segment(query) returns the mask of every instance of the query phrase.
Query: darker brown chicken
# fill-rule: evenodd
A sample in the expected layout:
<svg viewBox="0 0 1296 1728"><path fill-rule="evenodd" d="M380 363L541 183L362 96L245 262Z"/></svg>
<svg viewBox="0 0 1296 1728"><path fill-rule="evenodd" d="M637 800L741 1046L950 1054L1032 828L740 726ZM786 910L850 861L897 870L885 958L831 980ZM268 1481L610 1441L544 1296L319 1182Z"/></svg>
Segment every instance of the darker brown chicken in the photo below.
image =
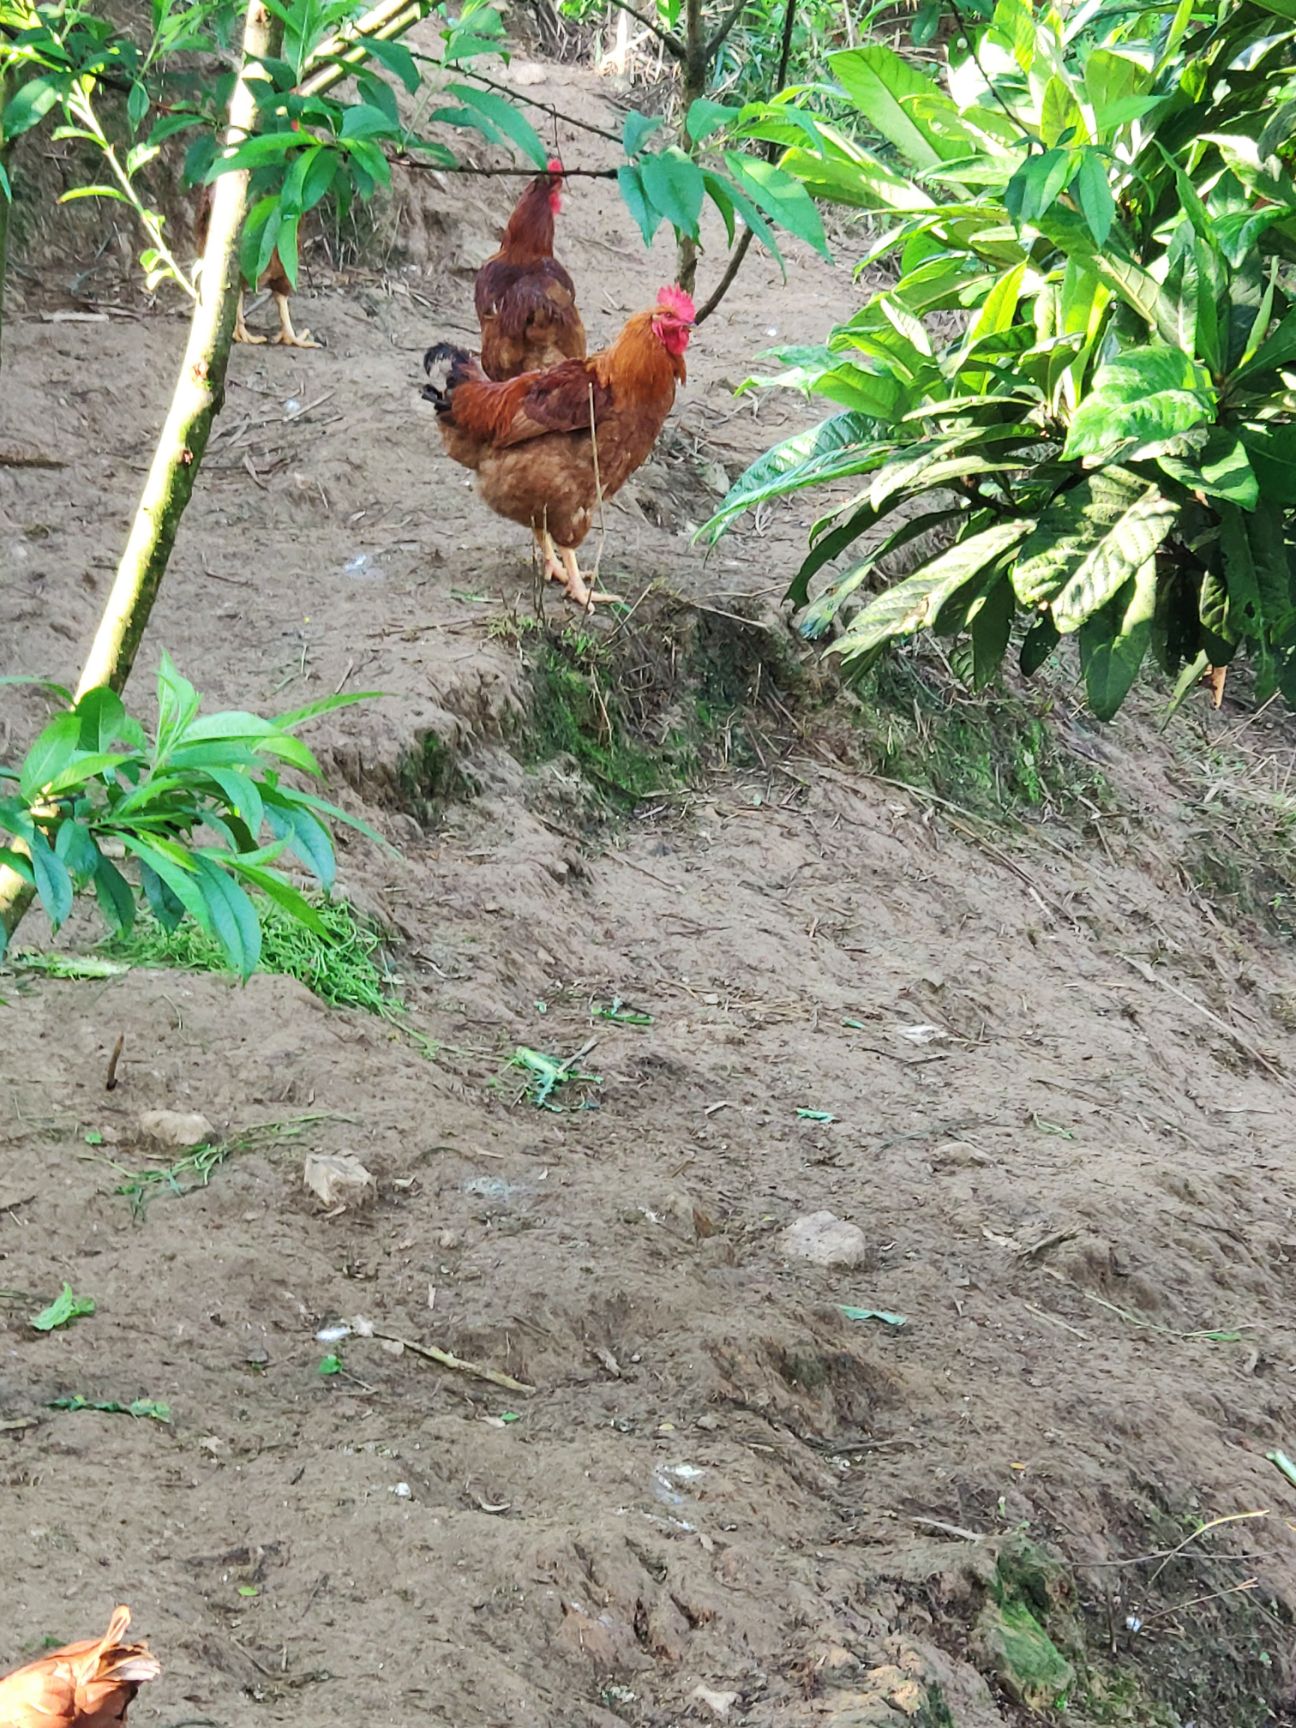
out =
<svg viewBox="0 0 1296 1728"><path fill-rule="evenodd" d="M586 354L586 339L570 274L553 256L555 217L561 207L562 164L552 157L547 172L532 181L519 199L504 234L500 248L478 271L475 287L475 307L481 330L481 367L489 380L504 380Z"/></svg>

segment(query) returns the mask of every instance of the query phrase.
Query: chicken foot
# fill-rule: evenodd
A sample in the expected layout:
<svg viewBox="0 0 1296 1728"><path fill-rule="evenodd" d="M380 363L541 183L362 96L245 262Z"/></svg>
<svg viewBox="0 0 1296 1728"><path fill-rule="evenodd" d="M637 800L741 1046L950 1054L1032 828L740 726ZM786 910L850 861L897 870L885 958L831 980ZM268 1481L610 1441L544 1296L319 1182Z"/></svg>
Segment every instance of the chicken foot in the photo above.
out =
<svg viewBox="0 0 1296 1728"><path fill-rule="evenodd" d="M305 330L300 333L295 332L292 322L288 295L275 291L274 296L277 306L281 330L271 340L273 344L306 349L319 349L321 344L313 340L309 330Z"/></svg>
<svg viewBox="0 0 1296 1728"><path fill-rule="evenodd" d="M265 336L252 334L246 326L244 312L244 295L240 292L232 341L237 343L249 345L265 345L268 340Z"/></svg>
<svg viewBox="0 0 1296 1728"><path fill-rule="evenodd" d="M545 577L562 585L567 596L583 610L589 611L596 603L619 603L619 597L605 592L593 590L588 580L579 569L575 551L570 548L558 548L547 529L535 529L535 536L541 550Z"/></svg>

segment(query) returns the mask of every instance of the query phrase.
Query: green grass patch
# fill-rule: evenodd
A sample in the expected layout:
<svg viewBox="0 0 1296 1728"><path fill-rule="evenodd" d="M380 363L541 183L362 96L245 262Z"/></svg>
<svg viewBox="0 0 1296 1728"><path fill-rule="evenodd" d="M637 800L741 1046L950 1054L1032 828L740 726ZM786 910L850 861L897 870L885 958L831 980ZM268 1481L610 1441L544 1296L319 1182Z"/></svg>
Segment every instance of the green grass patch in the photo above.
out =
<svg viewBox="0 0 1296 1728"><path fill-rule="evenodd" d="M1002 821L1050 810L1065 815L1079 806L1109 807L1114 795L1097 766L1068 749L1059 737L1055 716L1055 692L1044 680L1026 696L1000 687L974 696L957 684L930 655L920 651L884 656L857 686L859 732L868 765L879 774L925 788L988 819Z"/></svg>
<svg viewBox="0 0 1296 1728"><path fill-rule="evenodd" d="M295 978L331 1006L357 1009L387 1018L400 1018L406 1010L386 965L381 933L343 900L312 899L312 904L330 934L327 943L275 905L258 896L258 914L262 921L261 972ZM217 942L188 917L169 933L149 914L141 913L131 932L104 945L110 959L144 967L169 967L193 972L231 974L231 970Z"/></svg>

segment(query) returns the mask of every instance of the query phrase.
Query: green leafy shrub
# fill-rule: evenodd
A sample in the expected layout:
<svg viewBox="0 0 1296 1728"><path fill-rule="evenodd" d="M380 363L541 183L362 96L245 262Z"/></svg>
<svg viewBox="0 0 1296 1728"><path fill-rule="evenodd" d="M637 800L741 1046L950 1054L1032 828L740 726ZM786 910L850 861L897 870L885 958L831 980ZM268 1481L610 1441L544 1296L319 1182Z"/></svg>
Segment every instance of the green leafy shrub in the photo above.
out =
<svg viewBox="0 0 1296 1728"><path fill-rule="evenodd" d="M324 799L283 781L283 769L318 778L320 765L295 732L310 719L367 697L362 694L328 697L270 721L245 712L200 713L200 697L164 652L157 680L158 720L152 740L111 689L95 688L73 703L69 692L50 686L69 705L42 730L18 768L0 767L0 781L13 789L0 796L0 832L12 841L0 849L0 860L34 888L55 932L68 919L77 892L92 888L110 933L129 933L136 918L136 891L115 859L134 863L147 904L163 930L172 931L188 916L219 948L229 966L246 979L259 964L263 937L255 892L325 943L332 937L322 914L274 866L291 853L326 890L334 881L335 860L328 822L342 821L384 844L372 829ZM7 938L0 919L0 956Z"/></svg>
<svg viewBox="0 0 1296 1728"><path fill-rule="evenodd" d="M938 79L877 44L832 57L838 91L910 170L903 174L838 128L784 117L782 166L818 198L885 215L890 225L866 261L888 260L899 276L817 348L776 351L780 373L760 381L808 389L843 411L767 453L738 480L705 532L713 540L747 507L810 487L853 481L851 495L814 523L809 553L789 590L808 638L826 635L847 599L876 578L880 560L931 534L935 543L913 572L866 603L830 647L858 672L893 642L925 628L958 639L950 657L961 677L979 689L995 675L1023 614L1022 670L1036 672L1063 637L1076 636L1091 708L1103 719L1116 713L1148 654L1185 689L1241 652L1255 660L1260 697L1275 689L1296 704L1296 292L1288 259L1296 254L1296 185L1291 177L1294 20L1286 0L1233 0L1199 20L1191 7L1085 7L1069 21L1018 0L999 0L991 19ZM846 556L851 564L811 601L817 574Z"/></svg>

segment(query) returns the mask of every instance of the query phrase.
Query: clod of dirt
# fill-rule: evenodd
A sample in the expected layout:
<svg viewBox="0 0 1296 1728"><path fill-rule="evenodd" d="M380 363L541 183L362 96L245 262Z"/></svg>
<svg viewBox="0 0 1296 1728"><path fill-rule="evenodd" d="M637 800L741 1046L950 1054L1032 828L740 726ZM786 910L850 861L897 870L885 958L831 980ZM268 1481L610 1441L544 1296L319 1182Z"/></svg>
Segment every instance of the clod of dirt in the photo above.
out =
<svg viewBox="0 0 1296 1728"><path fill-rule="evenodd" d="M334 1154L314 1153L306 1155L303 1168L303 1182L332 1214L365 1205L375 1197L377 1186L375 1178L353 1153Z"/></svg>
<svg viewBox="0 0 1296 1728"><path fill-rule="evenodd" d="M196 1112L179 1112L164 1109L143 1112L138 1120L141 1134L163 1146L173 1149L188 1149L213 1142L216 1137L215 1128L204 1115Z"/></svg>
<svg viewBox="0 0 1296 1728"><path fill-rule="evenodd" d="M859 1227L844 1221L827 1210L804 1216L797 1220L782 1233L779 1239L782 1253L788 1258L799 1259L824 1267L857 1267L865 1260L867 1248L866 1236Z"/></svg>

